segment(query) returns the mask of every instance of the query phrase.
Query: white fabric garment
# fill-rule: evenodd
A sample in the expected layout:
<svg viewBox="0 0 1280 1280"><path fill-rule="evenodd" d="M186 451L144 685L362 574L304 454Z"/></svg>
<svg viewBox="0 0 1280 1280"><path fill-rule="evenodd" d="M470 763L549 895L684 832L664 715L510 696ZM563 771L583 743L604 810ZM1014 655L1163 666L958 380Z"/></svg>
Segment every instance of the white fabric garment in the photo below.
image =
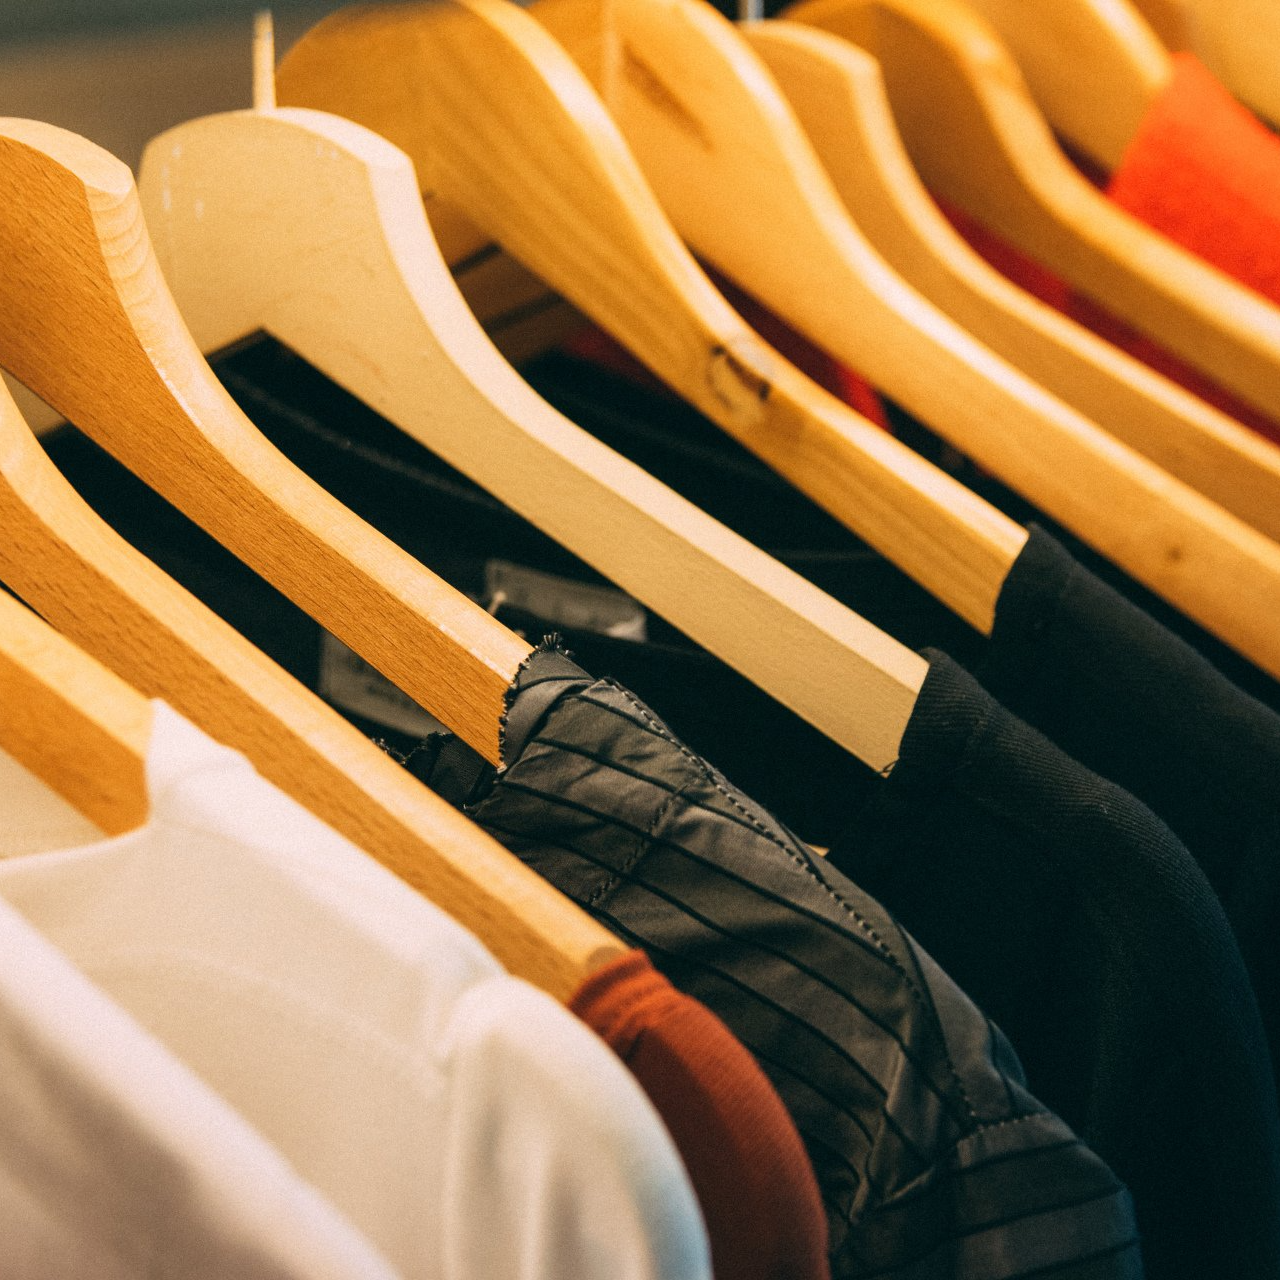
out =
<svg viewBox="0 0 1280 1280"><path fill-rule="evenodd" d="M668 1134L639 1086L601 1041L549 997L506 973L474 937L256 774L242 756L218 746L162 704L157 703L147 770L151 815L139 831L53 852L31 853L19 815L39 812L38 831L51 831L47 800L26 804L41 785L22 770L0 772L0 827L12 828L24 853L0 861L0 897L248 1123L332 1209L335 1239L351 1224L371 1245L366 1262L280 1274L381 1276L374 1250L402 1277L649 1280L710 1277L709 1250L694 1192ZM130 1156L97 1133L66 1152L91 1166L68 1176L101 1179ZM115 1077L131 1067L97 1052L85 1043L73 1071ZM175 1255L145 1270L147 1275L200 1276ZM147 1117L164 1130L182 1130L184 1111ZM20 1002L4 1000L0 1032ZM11 1224L0 1223L6 1256ZM216 1218L220 1204L199 1206Z"/></svg>
<svg viewBox="0 0 1280 1280"><path fill-rule="evenodd" d="M12 1280L132 1280L149 1276L204 1280L394 1280L391 1266L233 1110L85 978L6 903L0 900L0 1274Z"/></svg>

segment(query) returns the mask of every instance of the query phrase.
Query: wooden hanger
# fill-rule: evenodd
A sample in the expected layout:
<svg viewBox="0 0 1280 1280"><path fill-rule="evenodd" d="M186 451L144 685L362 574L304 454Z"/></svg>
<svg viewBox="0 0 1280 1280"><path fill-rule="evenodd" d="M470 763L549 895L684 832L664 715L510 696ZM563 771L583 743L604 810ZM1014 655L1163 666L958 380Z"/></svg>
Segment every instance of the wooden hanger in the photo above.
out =
<svg viewBox="0 0 1280 1280"><path fill-rule="evenodd" d="M1050 0L1049 4L1022 0L966 0L1000 34L1015 59L1035 99L1059 135L1070 141L1077 149L1110 169L1117 166L1150 106L1172 77L1172 63L1167 49L1130 0Z"/></svg>
<svg viewBox="0 0 1280 1280"><path fill-rule="evenodd" d="M261 774L473 931L509 970L565 1000L592 974L623 952L618 941L457 811L423 786L355 728L119 537L85 504L42 449L5 392L0 391L0 579L52 624L147 697L163 699L215 739L245 754Z"/></svg>
<svg viewBox="0 0 1280 1280"><path fill-rule="evenodd" d="M1191 48L1189 0L1134 0L1134 5L1166 49L1173 53L1185 51Z"/></svg>
<svg viewBox="0 0 1280 1280"><path fill-rule="evenodd" d="M159 269L128 167L82 138L36 121L0 120L0 170L8 196L0 209L0 307L9 320L0 330L0 363L495 764L506 693L530 646L347 510L272 447L226 394L185 328Z"/></svg>
<svg viewBox="0 0 1280 1280"><path fill-rule="evenodd" d="M1280 77L1277 60L1280 56L1280 12L1273 0L1164 0L1180 9L1187 28L1187 44L1237 97L1254 111L1274 124L1280 121Z"/></svg>
<svg viewBox="0 0 1280 1280"><path fill-rule="evenodd" d="M914 164L930 190L972 216L1102 306L1270 416L1280 418L1280 309L1129 216L1093 187L1065 157L1028 92L1017 67L991 28L958 0L805 0L785 11L787 19L822 28L869 50L881 64L899 128Z"/></svg>
<svg viewBox="0 0 1280 1280"><path fill-rule="evenodd" d="M540 0L533 9L590 69L675 223L694 247L821 346L864 370L953 443L1162 596L1266 669L1280 673L1280 634L1241 600L1280 600L1280 548L1123 446L982 348L905 285L861 239L767 72L724 18L692 0L626 0L601 13L594 0ZM497 61L499 49L538 48L536 31L501 44L479 37L502 21L528 23L527 15L499 5L492 25L468 20L490 8L490 0L457 0L453 3L357 9L323 21L289 54L277 77L281 92L355 116L399 143L407 139L451 176L464 164L493 166L476 192L475 216L496 204L494 182L518 168L497 141L535 149L562 114L540 111L527 84ZM563 173L557 158L533 156L518 211L488 224L494 235L533 234L539 220L547 238L553 197L542 174ZM467 76L466 59L478 59L468 98L443 102L418 86ZM486 110L507 112L501 128L484 125L464 148L465 130ZM576 220L589 199L575 178L554 184L559 199L576 192ZM562 276L580 286L587 270L570 266ZM813 477L792 470L798 486L810 493ZM428 169L424 178L433 188L443 180ZM847 509L829 508L852 525Z"/></svg>
<svg viewBox="0 0 1280 1280"><path fill-rule="evenodd" d="M1268 536L1280 540L1280 449L1008 281L968 246L942 215L915 173L897 130L879 66L868 53L824 31L781 20L746 25L742 32L782 89L840 195L869 241L904 278L966 329L1036 381L1109 432Z"/></svg>
<svg viewBox="0 0 1280 1280"><path fill-rule="evenodd" d="M204 350L215 350L256 331L267 331L576 554L879 771L894 761L927 666L923 660L748 543L550 409L497 353L462 299L431 235L409 157L359 125L314 110L266 108L200 119L153 140L143 159L138 189L164 272L194 337Z"/></svg>
<svg viewBox="0 0 1280 1280"><path fill-rule="evenodd" d="M149 809L146 765L152 718L152 707L145 697L60 634L6 592L0 593L0 746L104 832L114 836L143 824ZM0 417L14 410L8 396L0 392Z"/></svg>
<svg viewBox="0 0 1280 1280"><path fill-rule="evenodd" d="M529 15L503 0L447 0L340 12L318 25L285 57L276 77L281 101L328 110L367 125L407 152L428 195L428 212L437 192L446 196L507 249L609 331L674 389L978 628L989 632L999 591L1026 538L1024 530L803 377L755 335L710 284L664 216L595 92L565 53ZM440 243L450 262L467 240Z"/></svg>

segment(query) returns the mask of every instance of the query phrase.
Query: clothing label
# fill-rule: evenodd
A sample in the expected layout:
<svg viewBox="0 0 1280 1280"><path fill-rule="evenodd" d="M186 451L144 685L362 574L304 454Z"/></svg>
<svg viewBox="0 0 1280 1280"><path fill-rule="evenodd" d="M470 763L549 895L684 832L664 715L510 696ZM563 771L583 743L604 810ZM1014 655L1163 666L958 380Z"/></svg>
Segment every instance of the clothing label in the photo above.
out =
<svg viewBox="0 0 1280 1280"><path fill-rule="evenodd" d="M504 606L527 613L555 626L641 642L647 640L647 616L642 606L624 593L612 588L583 583L535 570L514 563L493 559L486 563L486 587L489 609L496 614Z"/></svg>
<svg viewBox="0 0 1280 1280"><path fill-rule="evenodd" d="M411 736L420 737L447 731L446 727L335 636L322 631L319 686L321 696L338 708Z"/></svg>

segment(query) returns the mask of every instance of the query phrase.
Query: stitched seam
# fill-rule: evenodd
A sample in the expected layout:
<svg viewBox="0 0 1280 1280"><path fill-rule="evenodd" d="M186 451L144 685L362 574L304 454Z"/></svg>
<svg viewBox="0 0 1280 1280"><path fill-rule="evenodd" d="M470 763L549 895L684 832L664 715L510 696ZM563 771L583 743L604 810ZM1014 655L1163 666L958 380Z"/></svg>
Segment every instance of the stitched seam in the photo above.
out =
<svg viewBox="0 0 1280 1280"><path fill-rule="evenodd" d="M857 947L864 956L878 964L889 966L891 962L859 932L848 930L843 920L836 920L754 881L735 868L702 856L699 852L678 841L655 835L651 840L651 849L661 846L750 892L780 905L806 920L812 927L831 933L841 941ZM505 793L529 796L549 806L584 815L596 821L607 823L612 831L643 835L645 830L603 810L542 788L513 781L508 777L500 782ZM567 852L612 874L609 864L575 841L539 834L537 845ZM485 812L482 805L466 811L491 830L515 839L528 840L528 831L520 826L512 828ZM821 973L802 966L813 978L845 998L850 994ZM645 880L633 868L631 881L658 893L657 884ZM687 903L668 894L662 894L686 914L697 915ZM751 946L779 955L786 954L753 940ZM724 924L716 927L732 937ZM865 1008L863 1012L873 1021L877 1021Z"/></svg>
<svg viewBox="0 0 1280 1280"><path fill-rule="evenodd" d="M876 1109L877 1115L882 1116L886 1127L923 1168L931 1167L937 1158L936 1154L918 1143L909 1135L885 1104L887 1094L880 1083L850 1051L777 1001L705 961L685 959L657 943L644 938L605 910L600 913L610 929L635 945L646 948L650 953L666 956L698 969L719 981L744 992L759 1004L778 1016L781 1021L795 1020L827 1044L855 1075L861 1076L878 1093L880 1100ZM860 1131L869 1144L873 1140L871 1132L859 1117L857 1110L826 1091L818 1081L802 1075L784 1062L777 1062L752 1047L751 1051L759 1058L774 1062L778 1069L800 1082L805 1088L828 1103ZM936 1087L925 1077L926 1084L937 1093ZM868 1175L868 1185L875 1185Z"/></svg>
<svg viewBox="0 0 1280 1280"><path fill-rule="evenodd" d="M862 1133L866 1141L863 1166L860 1170L851 1160L818 1139L817 1144L833 1154L834 1160L860 1181L861 1187L855 1186L852 1196L836 1198L820 1188L823 1201L844 1227L851 1230L861 1216L867 1199L874 1196L877 1207L881 1204L886 1193L879 1189L871 1174L870 1163L875 1151L875 1142L870 1132L855 1112L848 1109L825 1093L813 1082L799 1075L788 1066L751 1047L751 1051L760 1063L768 1062L778 1070L795 1078L805 1087L815 1092L834 1107ZM879 1110L889 1130L895 1134L905 1147L920 1158L924 1152L902 1131L886 1107L882 1105ZM613 931L634 945L647 947L651 945L621 922L602 910L601 914ZM715 970L708 970L727 981L733 981ZM933 1168L937 1162L935 1158L926 1168ZM841 1199L848 1199L848 1204L839 1203ZM856 1071L861 1068L851 1061ZM864 1187L865 1195L858 1194Z"/></svg>
<svg viewBox="0 0 1280 1280"><path fill-rule="evenodd" d="M504 692L502 711L500 715L498 736L499 756L502 763L500 771L507 767L506 754L509 717L516 700L522 690L520 683L521 678L537 658L546 653L559 654L566 657L570 656L564 646L561 635L556 631L545 635L520 664L515 677Z"/></svg>
<svg viewBox="0 0 1280 1280"><path fill-rule="evenodd" d="M854 1072L866 1079L882 1100L880 1108L885 1114L889 1125L904 1143L921 1155L923 1151L903 1130L883 1104L888 1095L885 1085L874 1076L852 1051L822 1028L788 1009L760 990L740 981L718 967L671 952L652 938L639 935L602 907L599 914L609 917L611 931L622 934L649 953L665 955L700 969L747 992L753 1000L779 1012L783 1017L796 1021L835 1052ZM724 925L679 902L668 892L633 872L625 887L640 890L680 909L685 916L710 932L736 941L736 936ZM828 987L840 998L854 1007L886 1036L898 1045L899 1056L914 1068L925 1086L945 1105L946 1094L915 1061L912 1053L893 1030L884 1025L853 996L834 987ZM752 951L776 956L815 983L824 982L821 974L799 961L762 944L752 944ZM590 854L567 844L557 843L555 847L585 860L596 868L603 865ZM502 835L520 835L492 822L486 822L487 829Z"/></svg>
<svg viewBox="0 0 1280 1280"><path fill-rule="evenodd" d="M816 874L812 866L797 850L789 847L760 823L755 817L728 789L704 761L673 736L633 694L613 681L607 680L602 682L615 690L628 701L653 732L678 749L692 767L728 801L757 832L777 847L856 922L907 986L913 998L937 1030L944 1049L944 1061L971 1120L977 1122L976 1112L950 1055L941 1021L931 1003L925 1000L917 984L880 936L874 926L852 905Z"/></svg>
<svg viewBox="0 0 1280 1280"><path fill-rule="evenodd" d="M667 794L655 811L644 834L636 833L634 852L602 884L588 899L588 906L593 909L601 908L618 888L634 873L636 868L652 848L655 831L682 792L678 791Z"/></svg>

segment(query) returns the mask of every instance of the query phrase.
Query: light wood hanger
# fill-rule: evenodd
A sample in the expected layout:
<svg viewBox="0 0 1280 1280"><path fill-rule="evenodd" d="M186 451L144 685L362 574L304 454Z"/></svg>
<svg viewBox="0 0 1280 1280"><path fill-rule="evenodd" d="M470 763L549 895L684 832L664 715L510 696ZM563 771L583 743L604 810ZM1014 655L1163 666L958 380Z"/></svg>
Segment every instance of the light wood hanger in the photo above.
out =
<svg viewBox="0 0 1280 1280"><path fill-rule="evenodd" d="M1172 53L1185 51L1191 48L1189 0L1134 0L1134 7L1138 10L1164 46Z"/></svg>
<svg viewBox="0 0 1280 1280"><path fill-rule="evenodd" d="M62 633L148 697L161 698L218 741L244 753L261 774L474 932L509 970L566 1001L586 978L623 952L613 937L451 806L424 787L354 727L123 540L86 505L42 449L5 392L0 391L0 578Z"/></svg>
<svg viewBox="0 0 1280 1280"><path fill-rule="evenodd" d="M27 387L52 405L491 761L499 761L498 738L507 690L530 646L351 513L273 449L224 391L188 333L159 270L128 167L82 138L39 122L0 119L0 171L9 195L0 208L0 306L9 320L0 330L0 362Z"/></svg>
<svg viewBox="0 0 1280 1280"><path fill-rule="evenodd" d="M1000 34L1013 55L1035 99L1060 136L1108 169L1116 168L1147 110L1172 77L1172 66L1168 51L1131 0L1051 0L1050 4L1018 0L967 0Z"/></svg>
<svg viewBox="0 0 1280 1280"><path fill-rule="evenodd" d="M815 28L779 20L746 25L742 32L785 93L843 201L871 243L904 278L981 341L1113 435L1273 539L1280 539L1280 449L1005 279L967 245L934 204L912 166L898 133L878 63L861 49Z"/></svg>
<svg viewBox="0 0 1280 1280"><path fill-rule="evenodd" d="M930 190L972 216L1102 306L1270 416L1280 418L1280 309L1120 210L1090 184L1063 155L1011 57L989 25L958 0L805 0L784 12L788 19L822 28L870 51L881 64L899 128L914 164Z"/></svg>
<svg viewBox="0 0 1280 1280"><path fill-rule="evenodd" d="M1273 124L1280 121L1280 11L1272 0L1165 0L1181 10L1187 31L1187 47L1195 52L1236 97Z"/></svg>
<svg viewBox="0 0 1280 1280"><path fill-rule="evenodd" d="M146 766L153 710L145 697L60 634L5 591L0 595L0 746L109 836L136 828L145 821L149 807ZM13 411L6 395L0 393L0 416Z"/></svg>
<svg viewBox="0 0 1280 1280"><path fill-rule="evenodd" d="M959 448L1148 586L1263 667L1280 675L1280 634L1241 600L1280 600L1280 548L1127 448L982 348L893 274L857 232L767 72L728 21L695 0L625 0L601 9L598 0L540 0L532 9L599 83L616 119L675 224L698 251L829 352L865 371ZM442 81L483 48L472 24L453 41L439 37L441 12L465 14L457 4L360 9L326 20L304 37L279 70L280 88L357 116L398 142L450 123L449 138L464 138L454 118L477 107L424 101L416 87L427 80ZM492 50L485 43L485 93L472 86L469 97L510 112L533 146L552 129L511 74L495 74ZM497 130L489 127L469 148L498 164ZM531 187L521 208L542 210L548 203L545 180ZM401 96L387 82L415 90ZM497 237L511 224L490 226ZM479 12L485 0L465 0Z"/></svg>
<svg viewBox="0 0 1280 1280"><path fill-rule="evenodd" d="M505 0L446 0L343 12L323 21L286 56L277 73L280 101L328 110L368 126L408 153L431 202L439 192L611 333L687 400L848 525L975 626L989 632L1003 581L1025 542L1026 531L811 383L760 341L711 285L667 221L597 96L575 65L533 18ZM441 245L447 256L460 246L456 239Z"/></svg>
<svg viewBox="0 0 1280 1280"><path fill-rule="evenodd" d="M409 157L359 125L309 109L268 107L190 121L153 141L144 155L138 189L164 272L198 345L212 351L259 330L268 332L726 662L880 771L895 760L927 663L550 409L498 354L463 301L431 235Z"/></svg>

